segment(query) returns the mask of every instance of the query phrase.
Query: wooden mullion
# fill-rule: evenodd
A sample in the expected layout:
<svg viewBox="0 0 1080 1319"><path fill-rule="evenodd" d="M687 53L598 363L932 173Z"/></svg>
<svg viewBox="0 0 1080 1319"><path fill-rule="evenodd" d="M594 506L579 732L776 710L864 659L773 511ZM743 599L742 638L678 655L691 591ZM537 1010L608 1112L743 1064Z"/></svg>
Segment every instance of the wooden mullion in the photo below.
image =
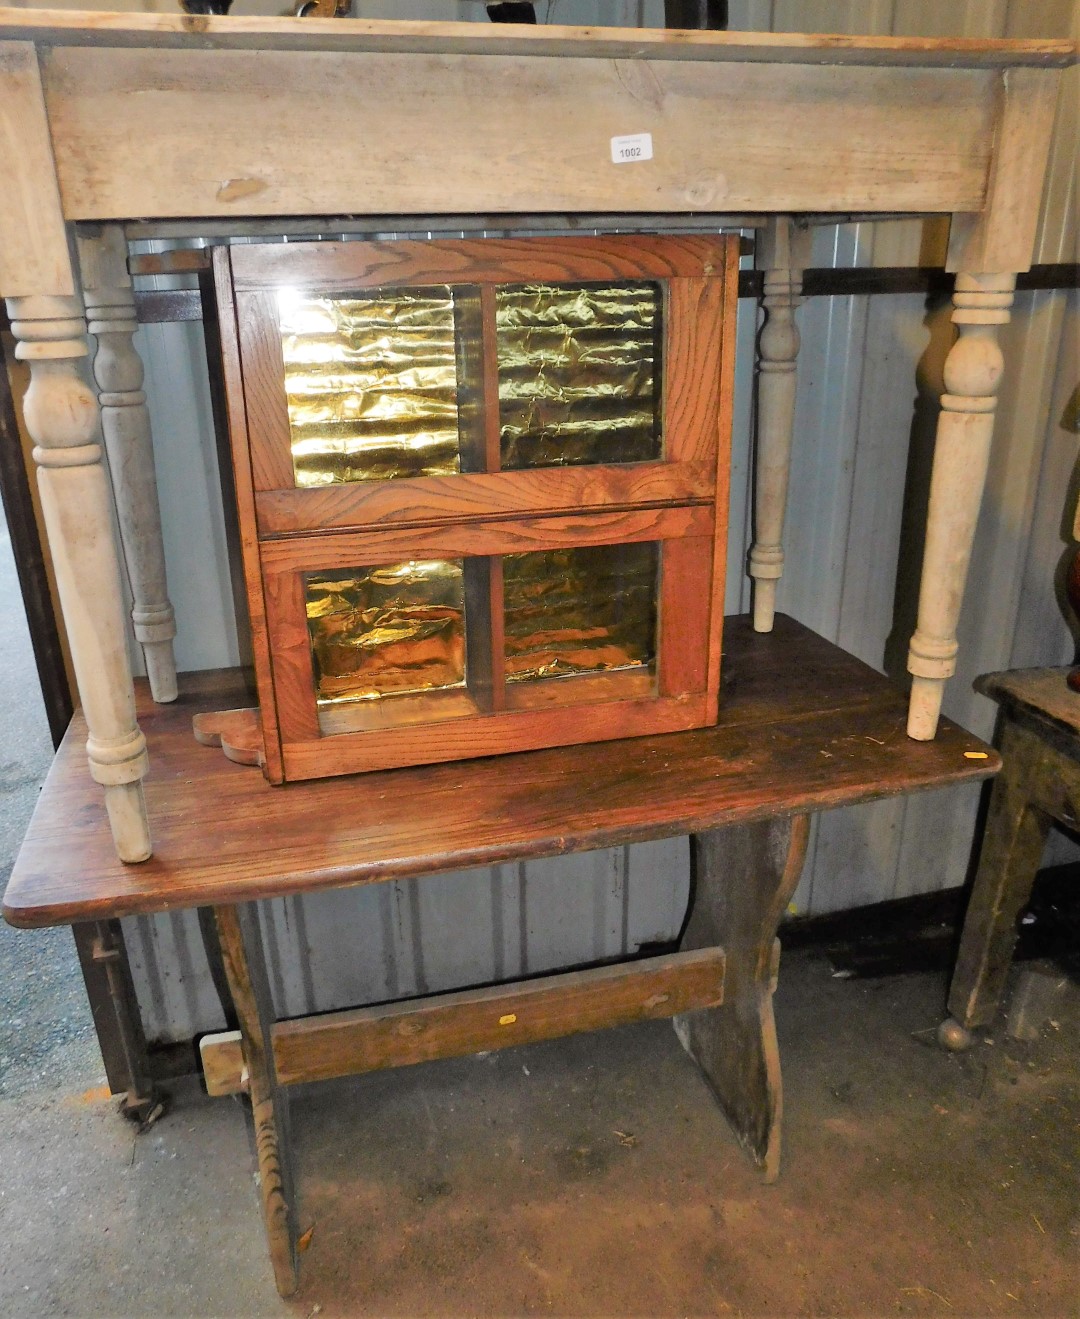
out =
<svg viewBox="0 0 1080 1319"><path fill-rule="evenodd" d="M239 1019L243 1058L247 1071L259 1177L259 1193L278 1294L286 1298L295 1292L298 1280L295 1179L292 1170L287 1098L276 1073L272 1039L274 1016L262 942L255 906L217 905L214 914L231 995Z"/></svg>
<svg viewBox="0 0 1080 1319"><path fill-rule="evenodd" d="M482 712L505 709L505 665L502 584L502 561L500 556L469 556L464 559L465 615L468 689Z"/></svg>
<svg viewBox="0 0 1080 1319"><path fill-rule="evenodd" d="M496 287L485 283L481 288L481 320L483 347L483 405L486 471L494 473L501 471L501 436L499 390L499 369L496 318Z"/></svg>

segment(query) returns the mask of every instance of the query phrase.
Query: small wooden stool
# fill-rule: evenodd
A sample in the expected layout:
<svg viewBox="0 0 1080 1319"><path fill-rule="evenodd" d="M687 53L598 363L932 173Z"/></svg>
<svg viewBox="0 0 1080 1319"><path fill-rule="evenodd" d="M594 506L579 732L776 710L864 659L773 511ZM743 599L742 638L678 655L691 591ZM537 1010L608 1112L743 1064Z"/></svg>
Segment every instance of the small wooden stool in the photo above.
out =
<svg viewBox="0 0 1080 1319"><path fill-rule="evenodd" d="M994 785L977 874L965 919L948 1004L951 1015L939 1028L939 1043L955 1051L971 1046L973 1029L990 1025L996 1013L1011 963L1020 914L1028 901L1052 821L1074 828L1080 826L1080 695L1068 686L1069 668L1040 668L987 674L975 681L976 690L1001 703L1005 721L1001 745L1004 767Z"/></svg>

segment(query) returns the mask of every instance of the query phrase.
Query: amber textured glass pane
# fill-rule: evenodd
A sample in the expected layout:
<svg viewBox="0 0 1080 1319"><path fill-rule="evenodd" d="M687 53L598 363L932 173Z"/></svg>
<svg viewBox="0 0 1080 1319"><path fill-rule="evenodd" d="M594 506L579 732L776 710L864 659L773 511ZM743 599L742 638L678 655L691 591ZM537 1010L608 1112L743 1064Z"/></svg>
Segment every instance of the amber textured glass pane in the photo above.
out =
<svg viewBox="0 0 1080 1319"><path fill-rule="evenodd" d="M452 473L460 470L457 352L453 293L446 287L390 291L355 297L318 297L287 289L278 290L278 302L293 462L297 486L308 487L337 483Z"/></svg>
<svg viewBox="0 0 1080 1319"><path fill-rule="evenodd" d="M509 554L503 559L506 671L508 682L648 667L655 659L658 569L657 544L646 542L622 545L589 547Z"/></svg>
<svg viewBox="0 0 1080 1319"><path fill-rule="evenodd" d="M661 457L660 370L661 295L656 284L635 283L614 285L526 285L500 288L496 298L496 314L502 467L509 469L543 466L644 461Z"/></svg>
<svg viewBox="0 0 1080 1319"><path fill-rule="evenodd" d="M403 563L306 576L306 609L314 662L316 694L320 703L369 699L458 687L465 683L465 633L463 572L461 560L434 560Z"/></svg>

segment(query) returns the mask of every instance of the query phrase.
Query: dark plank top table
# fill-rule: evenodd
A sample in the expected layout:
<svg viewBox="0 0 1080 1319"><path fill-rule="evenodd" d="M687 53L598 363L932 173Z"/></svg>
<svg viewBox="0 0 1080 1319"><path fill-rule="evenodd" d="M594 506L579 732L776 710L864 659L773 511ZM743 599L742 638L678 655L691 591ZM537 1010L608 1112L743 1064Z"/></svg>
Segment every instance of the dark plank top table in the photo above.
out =
<svg viewBox="0 0 1080 1319"><path fill-rule="evenodd" d="M1041 729L1056 734L1055 744L1076 759L1080 759L1080 694L1067 685L1071 667L1031 668L989 673L978 678L975 683L976 690L999 703L1011 717L1038 724Z"/></svg>
<svg viewBox="0 0 1080 1319"><path fill-rule="evenodd" d="M721 718L710 729L272 787L256 769L230 764L218 750L196 744L190 728L193 713L245 703L238 671L187 675L175 705L155 706L142 685L138 716L150 744L151 768L145 791L156 851L150 861L129 867L116 860L99 792L85 773L85 723L78 712L55 759L6 890L3 915L13 925L30 927L212 904L219 905L636 842L783 815L809 812L991 776L1002 766L997 751L945 719L933 742L915 742L905 735L906 697L881 675L792 620L780 617L772 634L754 634L746 617L726 621Z"/></svg>

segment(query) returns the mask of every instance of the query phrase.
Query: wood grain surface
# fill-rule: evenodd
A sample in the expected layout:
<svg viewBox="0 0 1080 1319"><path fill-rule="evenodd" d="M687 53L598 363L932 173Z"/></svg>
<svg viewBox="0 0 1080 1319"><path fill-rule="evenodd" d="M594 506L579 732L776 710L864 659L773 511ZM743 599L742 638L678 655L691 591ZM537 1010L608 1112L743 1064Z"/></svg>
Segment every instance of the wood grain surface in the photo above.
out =
<svg viewBox="0 0 1080 1319"><path fill-rule="evenodd" d="M259 535L266 538L318 530L344 530L378 526L413 526L484 519L491 521L563 511L613 511L635 506L694 502L712 503L716 480L715 460L605 464L441 475L255 492Z"/></svg>
<svg viewBox="0 0 1080 1319"><path fill-rule="evenodd" d="M708 276L723 269L727 236L584 235L580 237L546 237L539 246L535 238L442 239L332 242L296 246L277 243L237 246L232 249L233 275L237 291L260 290L275 291L282 286L309 285L323 291L437 284L499 284L532 281L573 282Z"/></svg>
<svg viewBox="0 0 1080 1319"><path fill-rule="evenodd" d="M946 720L934 742L915 743L905 736L906 699L884 677L790 619L779 617L773 634L757 635L744 617L728 620L719 723L699 731L274 787L251 768L238 766L194 741L189 720L198 711L243 703L242 684L237 673L186 675L176 705L155 708L141 687L140 718L152 752L145 792L156 844L154 857L140 866L124 866L115 859L99 796L85 774L85 723L76 716L50 772L5 894L4 915L14 925L33 926L290 894L655 839L783 814L812 811L991 776L1001 767L995 750Z"/></svg>
<svg viewBox="0 0 1080 1319"><path fill-rule="evenodd" d="M534 54L687 60L943 66L950 67L1063 66L1076 61L1075 43L1051 39L1006 40L981 38L752 32L724 32L552 25L488 27L471 23L353 18L345 25L334 19L97 12L30 11L22 9L0 11L0 37L35 41L45 46L84 45L202 49L366 50Z"/></svg>
<svg viewBox="0 0 1080 1319"><path fill-rule="evenodd" d="M49 50L44 64L46 101L65 216L72 220L177 217L556 211L650 212L981 211L993 143L997 71L973 68L852 67L789 63L664 61L599 54L591 58L418 52L414 43L407 53L276 50L162 50L67 46ZM611 137L648 131L654 142L651 160L629 164L612 161ZM334 87L335 130L312 151L307 114ZM210 108L230 131L192 135L188 127Z"/></svg>
<svg viewBox="0 0 1080 1319"><path fill-rule="evenodd" d="M725 955L719 947L673 954L523 981L278 1023L272 1031L274 1055L280 1084L291 1085L518 1045L717 1005L723 1001Z"/></svg>

